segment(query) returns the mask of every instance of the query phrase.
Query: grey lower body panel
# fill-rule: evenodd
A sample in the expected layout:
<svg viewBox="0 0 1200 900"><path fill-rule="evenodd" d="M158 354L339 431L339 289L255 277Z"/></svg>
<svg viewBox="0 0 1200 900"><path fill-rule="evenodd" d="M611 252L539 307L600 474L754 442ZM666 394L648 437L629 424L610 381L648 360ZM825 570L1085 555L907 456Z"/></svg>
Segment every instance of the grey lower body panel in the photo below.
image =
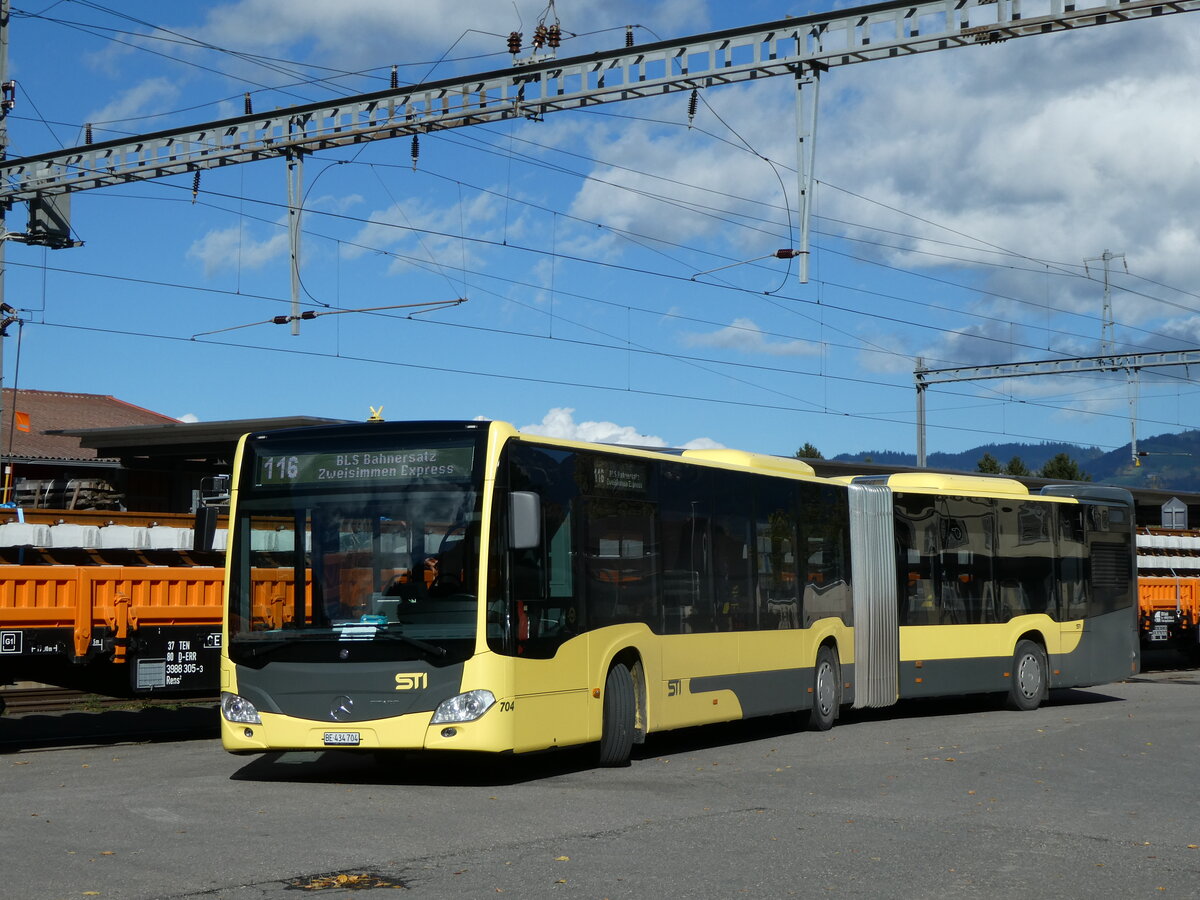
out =
<svg viewBox="0 0 1200 900"><path fill-rule="evenodd" d="M689 689L693 694L724 690L732 692L737 698L744 718L779 714L809 709L813 707L813 667L690 678ZM854 684L854 665L842 665L842 681ZM843 692L843 702L850 702L853 697L852 688Z"/></svg>

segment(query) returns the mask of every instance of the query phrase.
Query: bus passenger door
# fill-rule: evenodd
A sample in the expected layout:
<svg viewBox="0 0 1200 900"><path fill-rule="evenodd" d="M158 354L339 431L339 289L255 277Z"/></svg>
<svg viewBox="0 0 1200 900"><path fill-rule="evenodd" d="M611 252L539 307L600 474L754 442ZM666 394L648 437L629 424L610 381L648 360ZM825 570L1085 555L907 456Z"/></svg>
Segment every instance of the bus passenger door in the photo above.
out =
<svg viewBox="0 0 1200 900"><path fill-rule="evenodd" d="M519 713L516 718L515 749L519 751L563 746L587 740L588 643L580 637L585 629L585 618L577 595L571 550L572 507L543 501L538 507L539 525L536 545L508 549L507 605L514 678L514 697Z"/></svg>
<svg viewBox="0 0 1200 900"><path fill-rule="evenodd" d="M679 491L682 497L663 503L660 524L663 563L664 620L662 624L662 677L659 706L663 727L676 728L729 717L728 704L721 706L721 694L740 665L737 626L752 609L751 551L748 518L733 523L713 514L705 470L679 471L676 480L666 486Z"/></svg>

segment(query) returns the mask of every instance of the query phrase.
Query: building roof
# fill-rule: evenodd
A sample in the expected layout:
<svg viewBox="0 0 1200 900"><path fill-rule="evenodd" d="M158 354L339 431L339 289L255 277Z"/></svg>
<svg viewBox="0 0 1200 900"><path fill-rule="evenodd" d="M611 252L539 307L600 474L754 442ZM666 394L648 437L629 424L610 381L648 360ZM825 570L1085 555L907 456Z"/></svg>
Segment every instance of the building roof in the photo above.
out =
<svg viewBox="0 0 1200 900"><path fill-rule="evenodd" d="M0 397L0 452L4 457L22 460L58 460L81 461L101 458L96 449L84 446L77 434L65 433L65 429L106 428L155 425L159 426L180 424L177 419L145 409L107 395L35 390L16 390L5 388ZM16 412L28 417L28 431L24 431L15 417Z"/></svg>
<svg viewBox="0 0 1200 900"><path fill-rule="evenodd" d="M166 424L157 424L109 427L72 428L63 432L104 457L120 459L125 466L137 465L139 460L176 461L185 459L209 461L228 470L240 436L250 432L333 424L344 424L348 420L301 416L186 423L171 420Z"/></svg>

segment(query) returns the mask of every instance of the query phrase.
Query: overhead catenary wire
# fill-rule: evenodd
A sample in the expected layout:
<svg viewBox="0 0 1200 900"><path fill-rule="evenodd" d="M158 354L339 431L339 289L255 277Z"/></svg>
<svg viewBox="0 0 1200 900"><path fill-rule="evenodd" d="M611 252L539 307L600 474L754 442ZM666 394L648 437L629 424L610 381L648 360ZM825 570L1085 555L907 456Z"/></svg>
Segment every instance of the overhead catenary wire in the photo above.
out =
<svg viewBox="0 0 1200 900"><path fill-rule="evenodd" d="M809 375L816 378L816 374L798 372L791 370L741 363L736 363L725 360L719 360L708 358L693 358L681 357L677 354L668 354L657 351L647 350L639 347L636 352L643 353L649 353L674 359L682 359L733 368L755 369L767 371L772 371L794 375ZM454 323L438 322L440 326L452 327L503 335L546 340L551 340L561 343L582 345L586 342L567 338L561 335L551 338L544 336L504 330L500 329ZM842 376L835 376L827 373L819 377L829 378L835 381L868 385L874 387L896 388L897 386L885 382L873 381L867 379L849 378ZM598 344L592 343L588 345L601 349L612 350L625 349L619 344ZM1025 400L1020 402L1024 405L1054 409L1058 407L1035 401ZM1122 420L1123 416L1092 411L1086 413L1093 416L1111 418ZM264 321L273 322L281 319L285 321L290 320L285 315ZM285 298L266 298L282 303L290 303ZM157 335L166 339L176 340L181 338L167 335ZM943 392L961 396L973 396L959 392ZM155 335L129 332L133 334L146 337L154 337ZM845 415L857 418L854 413L839 413ZM500 377L500 373L489 373L489 377L493 376ZM656 311L651 310L643 310L652 314L660 314ZM62 324L45 321L41 324ZM547 383L552 383L552 379L542 379ZM248 296L243 294L232 294L239 297ZM347 310L344 312L358 312L358 310ZM232 329L221 329L218 331L236 330ZM96 329L106 332L110 329ZM576 385L572 382L563 382L567 384ZM1157 423L1168 425L1177 423L1164 423ZM120 277L118 276L102 276L106 277ZM235 326L236 329L245 326ZM248 323L252 324L264 324L262 323ZM243 346L241 345L228 345L232 346ZM746 382L739 380L742 384ZM84 329L84 326L77 326ZM340 353L334 356L341 356ZM1148 423L1153 424L1149 419ZM414 261L421 262L419 259ZM368 312L366 309L361 311Z"/></svg>
<svg viewBox="0 0 1200 900"><path fill-rule="evenodd" d="M642 270L642 274L658 276L659 277L667 277L682 278L682 276L669 276L665 275L661 272ZM902 320L894 317L877 317L879 318L900 324L918 324L916 323L906 323ZM577 258L573 258L578 262L592 262L593 264L606 265L614 265L610 263L600 263L595 260L581 260ZM508 246L514 248L520 248L527 251L535 252L535 248L519 247L509 244ZM455 239L461 239L461 235L453 235L438 233L441 236L454 236ZM625 270L630 270L628 266L618 266L618 268ZM343 214L329 214L338 217L347 217ZM995 340L995 338L988 338L980 337L980 340ZM834 307L830 307L827 303L826 308L836 308ZM277 205L275 204L268 203L268 205ZM632 271L639 271L635 269L632 269ZM366 220L357 220L361 222ZM480 240L472 238L471 240ZM923 328L926 325L922 324Z"/></svg>
<svg viewBox="0 0 1200 900"><path fill-rule="evenodd" d="M358 362L475 378L479 377L646 396L663 399L693 401L716 405L745 407L750 409L782 411L844 418L845 414L765 403L738 398L717 398L627 386L614 386L568 380L481 370L464 367L437 366L410 361L361 356L340 352L331 354L312 350L263 345L221 344L232 349ZM43 322L40 327L84 331L139 338L148 338L179 342L191 342L190 338L117 329L81 326L72 324ZM929 423L927 429L972 434L987 434L1045 442L1062 440L1051 436L991 430L986 428ZM891 425L895 423L894 418L856 414L854 418ZM1093 445L1113 450L1119 446L1097 443Z"/></svg>
<svg viewBox="0 0 1200 900"><path fill-rule="evenodd" d="M199 337L223 333L264 324L287 324L299 320L312 320L322 316L378 312L387 310L406 309L421 307L420 312L431 312L454 307L467 302L465 297L446 301L431 301L403 304L398 304L352 309L305 310L299 314L279 315L261 321L236 325L199 333L192 336L193 340ZM408 318L421 313L411 313Z"/></svg>

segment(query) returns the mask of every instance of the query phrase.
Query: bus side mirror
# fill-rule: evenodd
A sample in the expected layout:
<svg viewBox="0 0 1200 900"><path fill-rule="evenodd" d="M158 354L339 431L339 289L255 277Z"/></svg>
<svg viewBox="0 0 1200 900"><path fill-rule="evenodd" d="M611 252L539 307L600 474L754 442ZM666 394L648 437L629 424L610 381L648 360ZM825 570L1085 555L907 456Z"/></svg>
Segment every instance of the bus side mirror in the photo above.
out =
<svg viewBox="0 0 1200 900"><path fill-rule="evenodd" d="M524 491L514 491L509 493L509 547L514 550L533 549L541 544L541 520L540 497L536 492Z"/></svg>

